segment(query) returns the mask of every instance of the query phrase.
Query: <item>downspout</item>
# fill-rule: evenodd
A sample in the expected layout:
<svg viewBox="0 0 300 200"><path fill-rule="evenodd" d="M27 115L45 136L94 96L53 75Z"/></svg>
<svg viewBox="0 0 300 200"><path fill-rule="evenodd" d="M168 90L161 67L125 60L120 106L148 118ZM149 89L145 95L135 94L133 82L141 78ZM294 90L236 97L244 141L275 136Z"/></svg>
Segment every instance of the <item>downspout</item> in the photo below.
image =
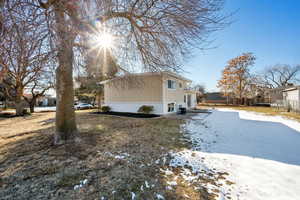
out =
<svg viewBox="0 0 300 200"><path fill-rule="evenodd" d="M165 97L166 97L165 90L165 83L164 76L165 75L161 74L162 86L161 84L162 88L162 107L163 105L162 111L164 115L166 112L166 107L165 102L166 104Z"/></svg>

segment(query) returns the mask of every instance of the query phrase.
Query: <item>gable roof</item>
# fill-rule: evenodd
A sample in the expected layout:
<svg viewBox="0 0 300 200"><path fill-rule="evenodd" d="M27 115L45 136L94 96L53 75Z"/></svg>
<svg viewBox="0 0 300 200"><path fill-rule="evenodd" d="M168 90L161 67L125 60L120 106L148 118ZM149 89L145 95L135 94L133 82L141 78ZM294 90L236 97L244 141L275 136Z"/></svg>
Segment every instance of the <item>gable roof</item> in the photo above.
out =
<svg viewBox="0 0 300 200"><path fill-rule="evenodd" d="M165 71L161 72L152 72L136 73L131 73L124 75L116 77L115 78L99 82L101 83L99 84L105 84L114 80L119 80L123 78L129 77L140 76L148 76L161 75L165 74L184 81L191 82L192 82L191 80L184 77L180 75L173 72Z"/></svg>
<svg viewBox="0 0 300 200"><path fill-rule="evenodd" d="M282 92L286 92L295 90L299 90L300 88L300 86L296 86L294 87L288 88L282 91Z"/></svg>

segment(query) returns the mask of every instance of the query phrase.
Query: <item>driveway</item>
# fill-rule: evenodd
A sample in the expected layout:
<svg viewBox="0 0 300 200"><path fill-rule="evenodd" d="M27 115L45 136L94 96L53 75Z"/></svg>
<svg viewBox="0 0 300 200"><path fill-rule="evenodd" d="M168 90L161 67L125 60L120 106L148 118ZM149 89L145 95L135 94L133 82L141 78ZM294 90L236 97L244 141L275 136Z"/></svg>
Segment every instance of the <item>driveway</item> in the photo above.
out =
<svg viewBox="0 0 300 200"><path fill-rule="evenodd" d="M180 152L172 153L171 167L184 167L185 168L181 174L186 180L193 182L200 177L207 177L215 180L200 184L205 187L212 193L216 194L216 199L238 199L257 200L255 199L286 200L299 199L300 193L300 123L277 116L268 116L244 111L224 110L213 110L211 114L199 114L191 119L187 120L183 128L185 132L186 140L191 143L191 148ZM218 179L218 174L223 174L224 176Z"/></svg>
<svg viewBox="0 0 300 200"><path fill-rule="evenodd" d="M282 117L265 116L245 111L235 111L222 109L224 110L216 110L210 115L201 114L188 121L186 125L187 130L194 144L194 149L200 150L205 152L209 152L227 154L238 155L276 161L288 164L300 165L300 134L297 130L297 126L293 128L286 125L290 125L289 120L284 120L283 117L281 123L279 119Z"/></svg>

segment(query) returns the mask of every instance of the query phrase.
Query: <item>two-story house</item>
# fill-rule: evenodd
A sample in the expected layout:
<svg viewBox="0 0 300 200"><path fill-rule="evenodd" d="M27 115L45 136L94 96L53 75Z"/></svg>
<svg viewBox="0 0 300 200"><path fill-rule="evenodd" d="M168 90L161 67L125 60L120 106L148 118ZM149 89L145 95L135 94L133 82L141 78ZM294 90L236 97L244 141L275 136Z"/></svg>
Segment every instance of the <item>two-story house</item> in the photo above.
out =
<svg viewBox="0 0 300 200"><path fill-rule="evenodd" d="M170 72L146 72L148 73L129 74L131 75L117 77L100 83L104 85L104 105L109 106L112 111L121 112L137 112L140 107L144 105L149 106L153 106L155 114L166 114L178 111L179 107L184 107L188 109L192 108L196 106L196 91L189 89L191 81L177 74Z"/></svg>

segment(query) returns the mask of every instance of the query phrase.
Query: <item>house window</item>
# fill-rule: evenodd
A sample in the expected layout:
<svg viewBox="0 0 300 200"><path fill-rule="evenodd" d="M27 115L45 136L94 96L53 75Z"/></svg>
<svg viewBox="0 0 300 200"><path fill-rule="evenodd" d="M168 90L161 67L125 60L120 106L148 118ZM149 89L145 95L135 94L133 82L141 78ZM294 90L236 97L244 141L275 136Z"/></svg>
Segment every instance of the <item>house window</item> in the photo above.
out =
<svg viewBox="0 0 300 200"><path fill-rule="evenodd" d="M168 112L174 112L175 108L175 104L173 103L169 103L168 106Z"/></svg>
<svg viewBox="0 0 300 200"><path fill-rule="evenodd" d="M186 95L184 95L184 103L186 103Z"/></svg>
<svg viewBox="0 0 300 200"><path fill-rule="evenodd" d="M179 83L179 88L182 88L182 83Z"/></svg>
<svg viewBox="0 0 300 200"><path fill-rule="evenodd" d="M168 80L168 88L171 89L175 89L176 87L176 82L173 80Z"/></svg>

